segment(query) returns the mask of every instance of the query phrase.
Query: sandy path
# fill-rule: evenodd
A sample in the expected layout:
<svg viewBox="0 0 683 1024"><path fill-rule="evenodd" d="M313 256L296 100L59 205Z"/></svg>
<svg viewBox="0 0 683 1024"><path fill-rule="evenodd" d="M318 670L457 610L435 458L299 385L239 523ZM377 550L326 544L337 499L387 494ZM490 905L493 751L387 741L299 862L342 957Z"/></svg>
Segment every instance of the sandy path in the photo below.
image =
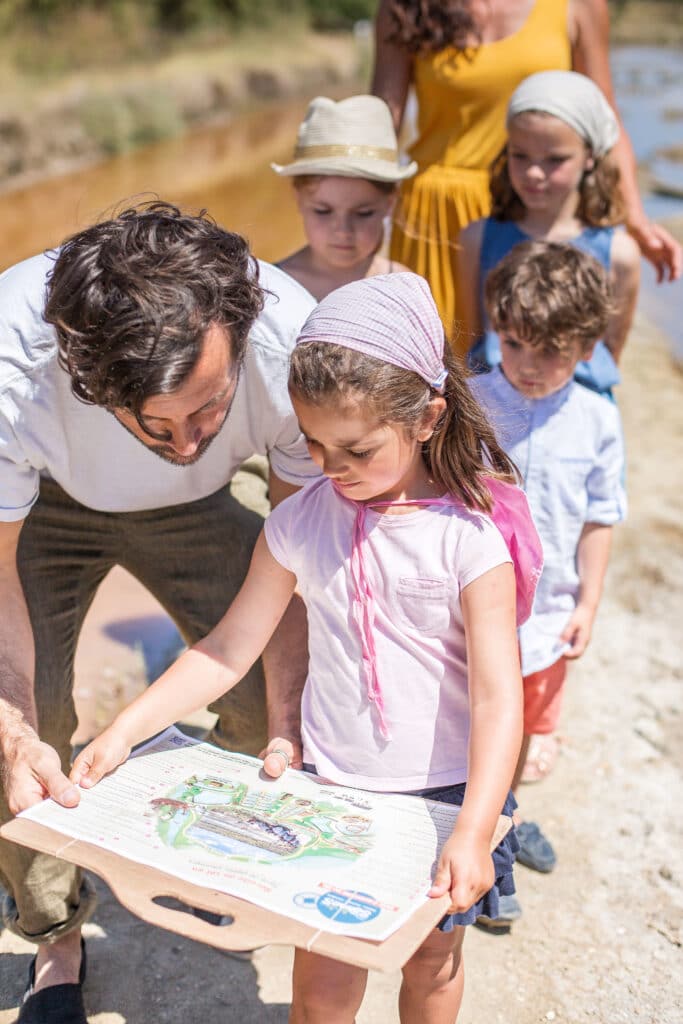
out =
<svg viewBox="0 0 683 1024"><path fill-rule="evenodd" d="M639 320L627 349L620 398L629 448L630 519L618 532L606 593L591 649L571 674L564 717L562 755L553 776L543 785L525 787L522 794L526 815L541 821L559 849L559 865L551 876L540 876L519 867L516 877L525 915L510 935L492 936L472 929L467 942L468 981L460 1024L532 1024L544 1021L670 1024L683 1022L681 943L683 939L683 847L681 801L683 742L680 726L681 626L683 619L683 483L680 460L683 425L683 383L660 337ZM122 909L101 884L101 901L95 920L88 926L90 966L85 995L91 1024L176 1024L200 1020L205 1024L284 1024L288 1018L290 950L271 947L257 953L252 963L236 962L208 948L153 929ZM0 1024L14 1021L32 948L3 931L0 946ZM372 976L358 1024L395 1022L397 976Z"/></svg>

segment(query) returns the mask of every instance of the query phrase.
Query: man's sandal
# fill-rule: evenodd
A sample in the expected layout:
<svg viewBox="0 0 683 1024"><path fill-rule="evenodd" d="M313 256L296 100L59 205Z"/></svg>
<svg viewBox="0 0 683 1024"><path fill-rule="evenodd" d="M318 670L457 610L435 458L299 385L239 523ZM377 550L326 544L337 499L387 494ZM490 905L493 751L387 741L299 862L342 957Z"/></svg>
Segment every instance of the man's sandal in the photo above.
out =
<svg viewBox="0 0 683 1024"><path fill-rule="evenodd" d="M534 734L530 740L528 750L520 781L524 783L532 783L541 781L550 774L554 767L559 753L559 742L554 734Z"/></svg>
<svg viewBox="0 0 683 1024"><path fill-rule="evenodd" d="M81 962L78 983L65 983L47 987L34 992L36 960L35 955L30 964L28 982L22 1001L16 1024L88 1024L82 996L82 987L86 974L86 954L84 941L81 937Z"/></svg>

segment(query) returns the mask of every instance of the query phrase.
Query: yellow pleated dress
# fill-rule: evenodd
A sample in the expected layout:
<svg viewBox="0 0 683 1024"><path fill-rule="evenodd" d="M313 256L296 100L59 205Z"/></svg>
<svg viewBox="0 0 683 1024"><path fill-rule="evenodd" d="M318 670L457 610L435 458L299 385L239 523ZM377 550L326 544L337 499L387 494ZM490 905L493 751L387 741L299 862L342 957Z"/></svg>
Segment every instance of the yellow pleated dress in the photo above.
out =
<svg viewBox="0 0 683 1024"><path fill-rule="evenodd" d="M571 51L567 28L568 0L537 0L522 28L509 37L462 52L452 48L414 58L413 79L418 105L418 138L410 148L410 156L418 163L418 173L403 184L393 219L390 256L427 278L454 351L463 355L469 341L458 337L458 259L457 240L460 229L473 220L489 215L489 167L505 143L505 114L510 95L525 77L540 70L571 69Z"/></svg>

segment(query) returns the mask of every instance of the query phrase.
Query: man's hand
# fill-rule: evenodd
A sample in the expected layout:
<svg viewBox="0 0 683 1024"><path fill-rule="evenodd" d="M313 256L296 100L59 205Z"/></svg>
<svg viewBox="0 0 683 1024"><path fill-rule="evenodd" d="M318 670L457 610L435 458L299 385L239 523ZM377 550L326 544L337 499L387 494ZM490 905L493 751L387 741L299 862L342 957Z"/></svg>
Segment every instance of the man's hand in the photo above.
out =
<svg viewBox="0 0 683 1024"><path fill-rule="evenodd" d="M433 898L449 894L452 901L448 913L461 913L466 911L491 889L495 881L494 867L488 843L477 838L461 836L454 833L447 841L442 849L432 887L427 895Z"/></svg>
<svg viewBox="0 0 683 1024"><path fill-rule="evenodd" d="M297 769L301 769L303 765L301 743L284 739L280 737L276 737L269 742L267 746L259 755L264 761L264 771L273 778L277 779L290 767Z"/></svg>
<svg viewBox="0 0 683 1024"><path fill-rule="evenodd" d="M595 609L579 603L575 608L566 625L560 637L562 641L569 644L569 648L564 652L564 656L569 659L577 659L584 653L590 641L595 614Z"/></svg>
<svg viewBox="0 0 683 1024"><path fill-rule="evenodd" d="M78 804L80 797L76 788L62 772L60 759L54 748L36 738L27 738L18 741L11 756L5 759L4 772L4 786L9 808L14 815L49 797L67 808Z"/></svg>
<svg viewBox="0 0 683 1024"><path fill-rule="evenodd" d="M85 789L90 788L100 781L102 777L112 771L126 760L130 753L131 747L125 737L113 726L111 726L83 749L74 762L70 775L71 781L75 784Z"/></svg>

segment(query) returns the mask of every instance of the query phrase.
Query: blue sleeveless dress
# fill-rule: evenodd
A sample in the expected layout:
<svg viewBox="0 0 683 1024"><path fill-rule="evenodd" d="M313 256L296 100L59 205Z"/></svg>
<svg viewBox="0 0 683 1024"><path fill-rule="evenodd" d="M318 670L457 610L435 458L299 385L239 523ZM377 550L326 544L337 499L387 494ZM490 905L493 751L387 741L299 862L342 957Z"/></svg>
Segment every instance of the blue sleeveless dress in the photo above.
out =
<svg viewBox="0 0 683 1024"><path fill-rule="evenodd" d="M530 238L512 221L500 221L493 218L486 218L480 254L480 289L479 302L485 329L483 335L475 343L468 353L468 362L471 368L484 373L501 362L500 342L497 333L491 329L484 308L483 293L486 276L515 245ZM590 360L578 362L574 377L577 381L592 390L610 397L612 387L620 382L620 375L616 364L609 350L603 341L599 341ZM611 248L615 227L587 227L569 243L595 257L609 273Z"/></svg>

